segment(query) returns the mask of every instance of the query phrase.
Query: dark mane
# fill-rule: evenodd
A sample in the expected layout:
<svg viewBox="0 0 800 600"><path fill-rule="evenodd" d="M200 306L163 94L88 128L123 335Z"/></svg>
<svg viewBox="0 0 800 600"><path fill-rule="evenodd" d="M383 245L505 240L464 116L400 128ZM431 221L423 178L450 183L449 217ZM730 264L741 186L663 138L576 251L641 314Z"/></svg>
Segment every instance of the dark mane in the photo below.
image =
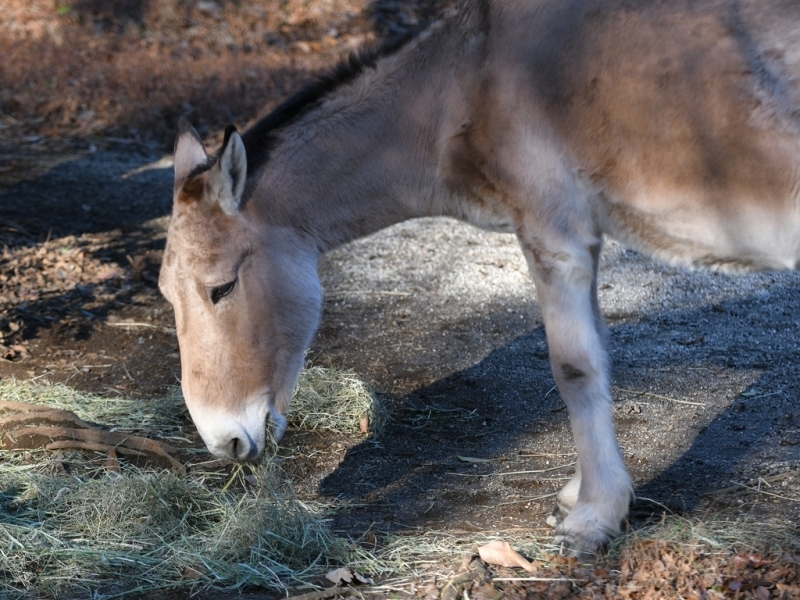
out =
<svg viewBox="0 0 800 600"><path fill-rule="evenodd" d="M415 36L416 32L411 31L384 41L380 45L362 49L349 55L330 70L320 74L245 132L242 137L246 150L248 165L248 172L252 172L267 161L274 142L273 131L296 120L315 106L326 96L341 86L352 81L366 69L373 68L379 59L396 52Z"/></svg>

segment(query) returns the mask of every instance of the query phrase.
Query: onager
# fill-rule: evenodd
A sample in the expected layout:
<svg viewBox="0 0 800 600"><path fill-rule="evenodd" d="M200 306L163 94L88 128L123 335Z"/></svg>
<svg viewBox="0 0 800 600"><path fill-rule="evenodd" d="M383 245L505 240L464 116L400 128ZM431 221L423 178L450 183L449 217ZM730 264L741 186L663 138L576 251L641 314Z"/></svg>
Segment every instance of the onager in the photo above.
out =
<svg viewBox="0 0 800 600"><path fill-rule="evenodd" d="M265 423L269 414L279 438L304 355L318 325L322 296L316 268L320 255L331 248L403 220L432 215L456 216L479 227L515 233L529 266L544 318L553 375L568 409L579 460L575 475L558 495L560 521L555 538L576 556L595 552L619 532L633 488L614 434L605 330L597 299L597 269L604 234L668 262L728 270L795 269L800 263L800 1L782 0L467 0L419 34L346 61L281 105L242 136L230 127L218 156L209 157L200 138L184 119L176 140L174 206L160 279L161 290L174 307L182 364L182 388L191 416L211 452L235 460L255 459L265 448Z"/></svg>

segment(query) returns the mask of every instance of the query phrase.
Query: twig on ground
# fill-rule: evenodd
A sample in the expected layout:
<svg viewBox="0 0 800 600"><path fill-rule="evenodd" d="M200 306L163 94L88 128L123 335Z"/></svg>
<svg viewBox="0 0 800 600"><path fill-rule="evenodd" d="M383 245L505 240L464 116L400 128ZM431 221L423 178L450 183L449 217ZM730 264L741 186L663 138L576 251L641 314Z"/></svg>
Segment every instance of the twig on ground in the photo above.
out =
<svg viewBox="0 0 800 600"><path fill-rule="evenodd" d="M735 486L748 490L752 492L762 494L781 499L788 500L792 502L800 502L800 498L796 498L784 496L756 488L751 487L741 483L734 482Z"/></svg>
<svg viewBox="0 0 800 600"><path fill-rule="evenodd" d="M524 451L520 451L519 456L520 458L539 457L551 458L552 457L573 456L577 456L577 452L559 453L522 453L526 451L522 450Z"/></svg>
<svg viewBox="0 0 800 600"><path fill-rule="evenodd" d="M0 117L1 117L6 120L10 123L14 125L21 125L20 121L2 111L0 111Z"/></svg>
<svg viewBox="0 0 800 600"><path fill-rule="evenodd" d="M742 397L749 401L749 400L753 400L771 396L781 394L784 390L779 390L777 391L763 394L755 395L741 394L739 395Z"/></svg>
<svg viewBox="0 0 800 600"><path fill-rule="evenodd" d="M1 225L14 230L28 237L34 237L27 229L18 223L12 220L4 218L0 218L0 225Z"/></svg>
<svg viewBox="0 0 800 600"><path fill-rule="evenodd" d="M330 300L346 298L349 296L362 295L381 295L407 297L411 295L411 292L392 291L370 290L345 290L333 293L332 293L325 296L326 300Z"/></svg>
<svg viewBox="0 0 800 600"><path fill-rule="evenodd" d="M759 478L766 483L772 483L794 476L800 476L800 470L791 470L783 473ZM704 496L721 495L737 491L741 491L742 487L749 489L741 484L736 484L736 485L707 492L703 494Z"/></svg>
<svg viewBox="0 0 800 600"><path fill-rule="evenodd" d="M567 582L584 583L588 580L583 579L567 578L557 578L535 577L524 577L516 578L510 577L508 578L493 578L493 581L518 582Z"/></svg>
<svg viewBox="0 0 800 600"><path fill-rule="evenodd" d="M528 470L520 471L502 472L486 474L463 473L455 472L448 472L445 474L459 476L482 477L507 476L508 475L536 474L548 472L574 466L576 462L566 464L539 470Z"/></svg>
<svg viewBox="0 0 800 600"><path fill-rule="evenodd" d="M552 493L546 494L534 497L531 497L523 499L500 503L495 506L503 506L527 502L531 502L540 500L555 496L559 493L557 491Z"/></svg>
<svg viewBox="0 0 800 600"><path fill-rule="evenodd" d="M705 407L706 403L681 400L659 395L654 393L644 391L627 389L618 387L614 387L613 390L638 395L643 395L676 403L697 406Z"/></svg>

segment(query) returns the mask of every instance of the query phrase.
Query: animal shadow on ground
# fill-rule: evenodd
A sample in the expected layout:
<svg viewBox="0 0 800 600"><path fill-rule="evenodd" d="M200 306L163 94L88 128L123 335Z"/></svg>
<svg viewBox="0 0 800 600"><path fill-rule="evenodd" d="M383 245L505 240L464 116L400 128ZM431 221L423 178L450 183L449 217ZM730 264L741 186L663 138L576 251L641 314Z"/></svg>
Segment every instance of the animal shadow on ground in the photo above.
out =
<svg viewBox="0 0 800 600"><path fill-rule="evenodd" d="M94 153L86 152L80 153L65 151L65 160L53 159L54 164L46 173L34 179L23 181L5 190L0 189L3 214L37 232L49 233L51 239L63 236L110 231L120 227L137 225L170 213L172 205L172 169L151 169L122 179L127 174L160 157L136 152L114 153L100 152ZM154 189L162 192L154 196Z"/></svg>
<svg viewBox="0 0 800 600"><path fill-rule="evenodd" d="M800 463L800 453L787 435L796 435L800 422L796 402L800 372L799 328L800 297L791 283L774 285L767 291L708 306L639 316L610 326L615 419L619 438L636 486L631 515L633 522L649 519L665 510L690 514L708 505L708 494L737 481L745 481L782 465ZM558 482L546 471L552 466L575 461L567 415L551 377L543 328L538 328L489 353L482 361L395 401L393 420L377 440L369 439L350 449L342 463L320 483L320 494L343 499L336 526L353 531L440 527L477 529L498 528L502 525L540 527L571 470L561 470ZM490 459L494 462L465 462L462 457ZM522 452L528 454L528 462L518 462Z"/></svg>

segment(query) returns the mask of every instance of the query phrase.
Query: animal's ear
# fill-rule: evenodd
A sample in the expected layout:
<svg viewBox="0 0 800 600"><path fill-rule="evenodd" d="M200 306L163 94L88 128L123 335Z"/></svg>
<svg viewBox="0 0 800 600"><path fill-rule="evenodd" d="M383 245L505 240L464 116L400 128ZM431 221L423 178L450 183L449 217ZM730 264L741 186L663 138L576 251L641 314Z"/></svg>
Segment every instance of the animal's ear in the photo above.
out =
<svg viewBox="0 0 800 600"><path fill-rule="evenodd" d="M178 131L175 143L174 156L175 181L176 185L184 181L189 174L202 165L206 165L209 159L201 139L186 117L180 117L178 125Z"/></svg>
<svg viewBox="0 0 800 600"><path fill-rule="evenodd" d="M224 212L232 216L238 214L246 181L247 169L246 151L241 137L234 126L228 126L225 132L225 136L218 160L211 175L213 188L216 192L219 205Z"/></svg>

